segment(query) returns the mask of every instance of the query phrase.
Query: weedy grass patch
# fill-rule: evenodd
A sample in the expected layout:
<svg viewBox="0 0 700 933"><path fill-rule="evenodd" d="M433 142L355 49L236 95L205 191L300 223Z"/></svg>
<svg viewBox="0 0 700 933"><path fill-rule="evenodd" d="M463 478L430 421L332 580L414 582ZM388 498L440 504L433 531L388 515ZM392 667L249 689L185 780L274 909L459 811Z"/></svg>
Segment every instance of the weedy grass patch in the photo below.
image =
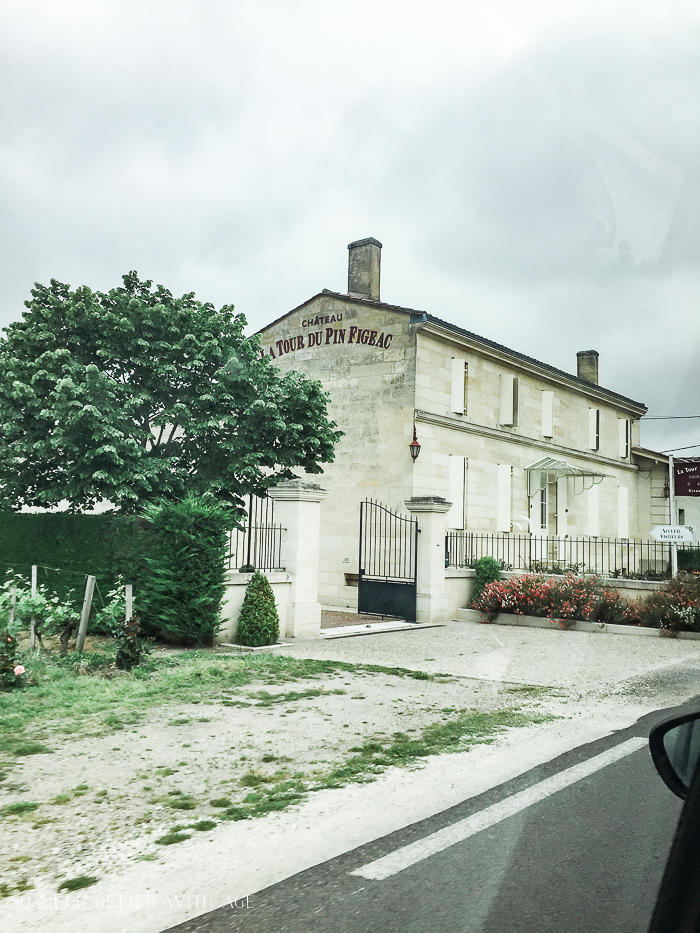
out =
<svg viewBox="0 0 700 933"><path fill-rule="evenodd" d="M34 887L33 883L25 877L18 879L15 883L0 882L0 897L9 897L13 895L22 893L31 889Z"/></svg>
<svg viewBox="0 0 700 933"><path fill-rule="evenodd" d="M224 809L218 814L221 820L236 821L260 817L272 812L278 812L303 801L311 792L344 786L349 783L368 783L391 766L406 766L428 756L449 752L467 751L472 746L491 742L505 730L548 721L557 717L532 711L525 712L519 707L511 707L487 712L470 709L458 711L455 717L445 722L437 722L424 727L419 736L413 737L403 732L396 732L389 736L376 736L349 750L355 754L336 764L327 773L315 772L311 778L300 772L290 777L281 770L272 775L263 775L254 770L243 775L239 783L252 791L233 805L229 797L215 798L209 801L211 806ZM266 755L262 760L273 761L276 756Z"/></svg>
<svg viewBox="0 0 700 933"><path fill-rule="evenodd" d="M330 690L315 688L302 691L290 691L278 694L272 694L267 691L259 691L249 695L253 697L258 701L256 705L257 708L265 708L280 704L288 704L308 699L334 695L344 695L348 692L341 688Z"/></svg>
<svg viewBox="0 0 700 933"><path fill-rule="evenodd" d="M199 820L190 826L189 828L201 832L210 830L214 828L218 825L215 821L211 820Z"/></svg>
<svg viewBox="0 0 700 933"><path fill-rule="evenodd" d="M6 805L0 808L0 816L18 816L35 811L39 807L38 803L31 801L21 801Z"/></svg>
<svg viewBox="0 0 700 933"><path fill-rule="evenodd" d="M424 757L440 753L464 751L477 744L487 744L493 742L498 734L509 728L521 727L551 720L555 716L534 712L522 712L519 706L492 711L464 710L452 719L427 725L418 737L412 737L402 732L396 732L390 737L376 737L350 749L356 754L333 768L323 777L313 789L342 786L349 782L366 782L393 765L406 765Z"/></svg>
<svg viewBox="0 0 700 933"><path fill-rule="evenodd" d="M192 837L186 833L178 832L172 832L172 831L155 840L156 844L161 845L171 845L186 841Z"/></svg>
<svg viewBox="0 0 700 933"><path fill-rule="evenodd" d="M114 657L113 647L108 645L105 651L62 658L54 654L23 659L31 673L30 689L0 694L0 753L12 758L52 752L44 740L52 735L75 735L78 722L81 737L99 736L133 727L146 716L149 708L188 703L221 703L226 706L243 706L249 703L264 708L344 693L343 689L310 688L277 693L260 689L250 700L234 699L222 695L256 683L279 686L291 682L337 676L348 673L431 680L445 677L399 667L286 657L278 655L226 655L197 650L190 650L167 656L151 656L129 673L110 670ZM186 725L185 717L170 720L172 725Z"/></svg>
<svg viewBox="0 0 700 933"><path fill-rule="evenodd" d="M210 805L214 807L221 808L227 808L232 806L232 802L229 798L225 797L221 797L210 800Z"/></svg>
<svg viewBox="0 0 700 933"><path fill-rule="evenodd" d="M98 882L99 878L87 875L81 875L72 879L68 879L60 884L58 890L61 891L71 892L88 887Z"/></svg>

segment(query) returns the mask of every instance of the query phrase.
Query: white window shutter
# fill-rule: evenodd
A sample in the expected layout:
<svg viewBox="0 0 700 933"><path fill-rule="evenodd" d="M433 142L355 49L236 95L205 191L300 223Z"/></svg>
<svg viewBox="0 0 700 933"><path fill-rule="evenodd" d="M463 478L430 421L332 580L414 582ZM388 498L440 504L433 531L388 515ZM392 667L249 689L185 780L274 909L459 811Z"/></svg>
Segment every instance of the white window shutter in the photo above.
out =
<svg viewBox="0 0 700 933"><path fill-rule="evenodd" d="M447 514L447 527L457 529L465 529L465 457L450 455L448 467L448 499L452 504Z"/></svg>
<svg viewBox="0 0 700 933"><path fill-rule="evenodd" d="M588 445L589 449L596 450L598 449L598 409L589 408Z"/></svg>
<svg viewBox="0 0 700 933"><path fill-rule="evenodd" d="M588 490L588 536L599 536L599 486L595 485Z"/></svg>
<svg viewBox="0 0 700 933"><path fill-rule="evenodd" d="M506 464L497 464L496 523L498 532L511 532L511 509L512 469L510 465Z"/></svg>
<svg viewBox="0 0 700 933"><path fill-rule="evenodd" d="M553 437L553 408L554 394L552 391L542 390L542 435L545 437Z"/></svg>
<svg viewBox="0 0 700 933"><path fill-rule="evenodd" d="M514 376L502 373L500 375L500 400L499 423L503 425L510 426L514 425Z"/></svg>
<svg viewBox="0 0 700 933"><path fill-rule="evenodd" d="M557 514L557 534L562 537L568 536L568 482L567 477L562 477L557 480L557 492L556 496Z"/></svg>
<svg viewBox="0 0 700 933"><path fill-rule="evenodd" d="M629 421L626 419L618 419L619 439L619 456L622 458L626 458L629 453L628 447L629 445Z"/></svg>
<svg viewBox="0 0 700 933"><path fill-rule="evenodd" d="M451 411L460 414L464 414L465 382L465 360L452 357L451 362Z"/></svg>
<svg viewBox="0 0 700 933"><path fill-rule="evenodd" d="M618 486L618 529L617 533L619 538L629 538L629 503L628 488L625 486Z"/></svg>

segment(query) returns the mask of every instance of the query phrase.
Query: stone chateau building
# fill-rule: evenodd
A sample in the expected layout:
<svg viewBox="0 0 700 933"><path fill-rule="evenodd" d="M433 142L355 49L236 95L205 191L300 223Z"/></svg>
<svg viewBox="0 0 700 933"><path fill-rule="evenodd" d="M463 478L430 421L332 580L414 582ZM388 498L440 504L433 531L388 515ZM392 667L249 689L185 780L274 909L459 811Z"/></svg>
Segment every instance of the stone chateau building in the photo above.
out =
<svg viewBox="0 0 700 933"><path fill-rule="evenodd" d="M668 458L639 447L639 420L646 412L645 405L598 385L598 353L594 350L579 351L575 376L423 312L380 301L381 243L370 237L349 244L348 294L324 290L260 331L262 348L282 370L295 369L321 382L331 398L330 414L345 433L322 477L312 477L330 493L321 505L321 560L318 598L328 606L355 606L360 501L370 498L403 513L405 500L418 496L440 496L453 503L447 517L449 528L492 533L648 539L652 525L668 521L668 500L663 496ZM409 448L414 430L421 452L414 462Z"/></svg>

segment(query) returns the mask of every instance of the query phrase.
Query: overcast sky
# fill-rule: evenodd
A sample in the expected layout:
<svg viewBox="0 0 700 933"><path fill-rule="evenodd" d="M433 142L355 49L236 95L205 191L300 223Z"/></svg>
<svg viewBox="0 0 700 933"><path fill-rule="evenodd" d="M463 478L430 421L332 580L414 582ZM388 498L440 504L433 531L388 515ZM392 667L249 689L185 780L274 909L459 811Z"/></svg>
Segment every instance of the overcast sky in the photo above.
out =
<svg viewBox="0 0 700 933"><path fill-rule="evenodd" d="M58 280L108 290L131 268L178 293L190 291L218 305L232 302L256 330L324 288L347 290L347 243L371 235L383 242L382 300L423 310L573 373L580 348L600 351L600 384L647 404L651 415L700 415L700 170L700 7L694 2L527 0L429 0L245 0L4 1L0 5L0 264L0 326L19 318L34 281ZM651 421L643 426L642 443L660 450L700 443L699 420Z"/></svg>

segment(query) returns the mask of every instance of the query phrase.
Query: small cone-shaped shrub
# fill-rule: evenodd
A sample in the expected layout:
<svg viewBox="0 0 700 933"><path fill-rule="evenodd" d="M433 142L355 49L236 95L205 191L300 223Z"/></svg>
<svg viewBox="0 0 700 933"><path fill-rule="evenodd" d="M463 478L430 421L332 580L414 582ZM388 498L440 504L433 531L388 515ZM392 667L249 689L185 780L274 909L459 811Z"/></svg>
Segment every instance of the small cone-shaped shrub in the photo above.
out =
<svg viewBox="0 0 700 933"><path fill-rule="evenodd" d="M260 571L256 571L248 583L238 621L237 632L237 640L240 644L253 647L274 644L279 638L279 620L274 596L268 579Z"/></svg>

